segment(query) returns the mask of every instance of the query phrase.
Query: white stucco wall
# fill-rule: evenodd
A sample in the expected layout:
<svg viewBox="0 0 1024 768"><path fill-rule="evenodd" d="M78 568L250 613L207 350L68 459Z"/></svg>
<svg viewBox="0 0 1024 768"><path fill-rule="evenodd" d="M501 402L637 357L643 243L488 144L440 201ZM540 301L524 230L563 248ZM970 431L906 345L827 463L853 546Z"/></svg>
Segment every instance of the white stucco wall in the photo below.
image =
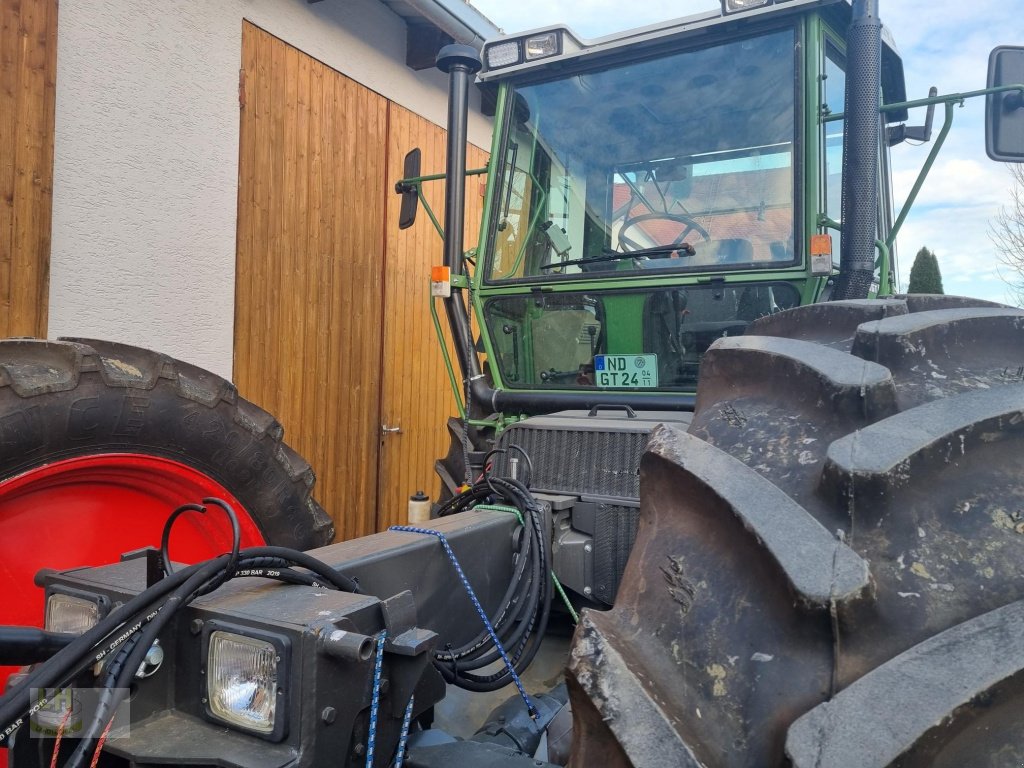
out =
<svg viewBox="0 0 1024 768"><path fill-rule="evenodd" d="M313 5L301 0L77 0L60 4L59 27L49 334L107 338L156 349L230 377L232 361L239 120L237 94L244 18L375 91L443 126L446 113L446 78L434 69L417 73L405 67L405 22L375 0L327 0ZM471 113L470 140L486 148L490 127L476 112Z"/></svg>

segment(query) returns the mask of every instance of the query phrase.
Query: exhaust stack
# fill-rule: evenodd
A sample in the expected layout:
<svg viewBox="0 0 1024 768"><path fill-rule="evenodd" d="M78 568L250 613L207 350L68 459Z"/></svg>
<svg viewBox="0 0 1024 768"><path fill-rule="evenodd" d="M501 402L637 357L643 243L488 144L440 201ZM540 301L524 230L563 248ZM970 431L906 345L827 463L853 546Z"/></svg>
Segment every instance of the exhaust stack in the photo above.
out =
<svg viewBox="0 0 1024 768"><path fill-rule="evenodd" d="M436 61L437 67L449 75L444 242L444 264L449 267L453 278L464 274L463 252L464 248L463 236L465 215L466 155L469 86L473 76L481 67L481 60L476 49L468 45L452 44L440 49ZM462 289L453 286L450 297L444 300L445 308L466 389L466 410L470 413L472 390L470 384L480 378L479 363L473 349L473 340Z"/></svg>
<svg viewBox="0 0 1024 768"><path fill-rule="evenodd" d="M847 74L844 112L845 122L841 213L842 231L839 274L832 296L836 300L867 298L873 279L878 210L878 158L881 126L880 103L881 49L881 23L878 11L878 0L854 0L847 45Z"/></svg>

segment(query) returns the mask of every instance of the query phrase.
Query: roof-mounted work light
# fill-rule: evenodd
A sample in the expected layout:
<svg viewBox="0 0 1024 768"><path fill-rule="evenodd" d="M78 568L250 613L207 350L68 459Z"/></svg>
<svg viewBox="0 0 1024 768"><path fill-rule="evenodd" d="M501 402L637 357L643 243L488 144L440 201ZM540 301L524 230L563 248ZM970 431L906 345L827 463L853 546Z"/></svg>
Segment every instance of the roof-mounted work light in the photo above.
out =
<svg viewBox="0 0 1024 768"><path fill-rule="evenodd" d="M729 14L749 10L753 8L764 6L769 4L770 0L721 0L723 14Z"/></svg>
<svg viewBox="0 0 1024 768"><path fill-rule="evenodd" d="M527 36L497 42L487 45L483 51L488 71L555 56L563 53L563 34L561 29L537 33Z"/></svg>

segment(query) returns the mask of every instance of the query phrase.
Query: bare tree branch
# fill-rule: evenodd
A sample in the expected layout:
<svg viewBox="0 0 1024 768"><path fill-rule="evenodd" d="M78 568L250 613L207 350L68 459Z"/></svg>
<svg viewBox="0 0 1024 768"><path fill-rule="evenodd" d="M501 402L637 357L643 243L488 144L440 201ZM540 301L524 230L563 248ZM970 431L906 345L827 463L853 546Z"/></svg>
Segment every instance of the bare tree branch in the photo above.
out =
<svg viewBox="0 0 1024 768"><path fill-rule="evenodd" d="M1012 293L1012 300L1019 306L1024 306L1024 164L1014 164L1007 167L1013 180L1009 195L1009 199L990 223L989 235L998 252L998 258L1003 268L999 272L1000 277L1009 286Z"/></svg>

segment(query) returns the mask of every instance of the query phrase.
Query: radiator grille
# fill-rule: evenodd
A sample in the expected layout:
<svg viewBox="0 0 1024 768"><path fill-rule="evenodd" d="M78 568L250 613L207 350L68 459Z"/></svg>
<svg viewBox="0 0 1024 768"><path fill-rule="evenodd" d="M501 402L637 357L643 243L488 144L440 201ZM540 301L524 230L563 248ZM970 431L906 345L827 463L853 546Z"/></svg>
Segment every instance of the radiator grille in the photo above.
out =
<svg viewBox="0 0 1024 768"><path fill-rule="evenodd" d="M532 489L540 492L609 496L624 498L639 498L638 466L649 437L648 429L611 431L575 429L556 429L530 426L528 422L523 425L514 425L501 435L499 446L505 448L512 444L520 446L529 456L533 465ZM500 454L495 457L495 472L500 475L509 475L509 457L516 455L514 451L510 454Z"/></svg>
<svg viewBox="0 0 1024 768"><path fill-rule="evenodd" d="M608 504L600 504L597 511L594 535L594 561L593 589L595 598L610 605L614 603L620 581L635 539L639 520L639 508Z"/></svg>

